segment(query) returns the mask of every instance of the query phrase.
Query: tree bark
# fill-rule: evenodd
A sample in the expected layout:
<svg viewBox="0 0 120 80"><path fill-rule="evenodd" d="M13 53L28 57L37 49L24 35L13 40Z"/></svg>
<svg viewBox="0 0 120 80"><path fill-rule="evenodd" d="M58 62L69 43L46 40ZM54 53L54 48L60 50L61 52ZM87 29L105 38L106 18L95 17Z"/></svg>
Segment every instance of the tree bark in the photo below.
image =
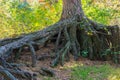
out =
<svg viewBox="0 0 120 80"><path fill-rule="evenodd" d="M84 13L82 9L81 2L81 0L63 0L63 9L61 17L62 21L63 19L67 19L73 17L77 15L79 15L79 16L81 20L84 16Z"/></svg>

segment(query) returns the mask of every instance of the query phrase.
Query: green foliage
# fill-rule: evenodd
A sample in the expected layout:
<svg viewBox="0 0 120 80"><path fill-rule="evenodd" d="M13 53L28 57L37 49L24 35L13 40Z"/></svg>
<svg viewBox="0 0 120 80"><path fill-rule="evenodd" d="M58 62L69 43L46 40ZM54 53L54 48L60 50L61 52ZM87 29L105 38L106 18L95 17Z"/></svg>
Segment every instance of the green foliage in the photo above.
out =
<svg viewBox="0 0 120 80"><path fill-rule="evenodd" d="M31 3L21 2L18 0L0 0L0 27L1 25L0 34L0 38L11 37L13 37L22 34L31 32L42 29L48 26L49 25L53 24L59 20L61 12L62 12L62 0L58 0L58 2L55 1L57 0L44 0L47 2L43 3L40 3L35 0ZM111 23L111 20L116 18L116 16L120 17L120 11L119 6L114 8L110 6L103 6L107 4L108 3L101 3L96 1L100 1L98 0L94 0L95 1L94 3L93 0L86 0L82 0L82 3L83 9L85 12L85 13L89 18L104 24L108 24ZM110 1L115 3L114 4L114 5L118 3L117 1ZM113 20L112 22L114 22ZM97 4L98 3L100 4Z"/></svg>
<svg viewBox="0 0 120 80"><path fill-rule="evenodd" d="M117 55L120 55L120 51L115 52L117 51L113 51L110 49L106 49L106 50L102 52L101 56L113 55L113 60L117 65L119 62L119 56Z"/></svg>
<svg viewBox="0 0 120 80"><path fill-rule="evenodd" d="M4 0L6 1L1 1L0 6L1 4L0 9L0 24L1 22L0 26L3 28L0 29L0 33L4 34L0 36L1 38L8 37L13 37L20 34L25 33L27 33L42 29L47 26L52 24L59 20L59 17L61 13L61 2L52 4L48 3L50 2L43 3L45 4L41 4L37 2L32 1L34 2L33 3L21 2L18 0Z"/></svg>
<svg viewBox="0 0 120 80"><path fill-rule="evenodd" d="M119 6L115 8L113 8L115 4L116 6L119 2L117 0L115 1L116 0L111 1L113 0L109 1L112 3L110 4L109 2L109 4L106 2L104 2L108 0L104 0L103 2L99 0L94 0L96 2L92 2L93 0L82 0L83 6L82 6L85 13L89 18L94 20L100 23L105 24L110 24L111 20L117 18L115 17L119 17L120 19L120 9L116 9L119 8L120 8ZM108 5L114 5L112 7Z"/></svg>
<svg viewBox="0 0 120 80"><path fill-rule="evenodd" d="M111 66L107 65L100 65L102 66L98 65L100 66L81 66L73 67L72 70L72 76L70 80L119 80L120 78L119 74L120 72L117 71L120 71L119 69L113 68Z"/></svg>
<svg viewBox="0 0 120 80"><path fill-rule="evenodd" d="M81 54L83 57L87 57L88 55L88 51L87 50L83 50L81 53Z"/></svg>

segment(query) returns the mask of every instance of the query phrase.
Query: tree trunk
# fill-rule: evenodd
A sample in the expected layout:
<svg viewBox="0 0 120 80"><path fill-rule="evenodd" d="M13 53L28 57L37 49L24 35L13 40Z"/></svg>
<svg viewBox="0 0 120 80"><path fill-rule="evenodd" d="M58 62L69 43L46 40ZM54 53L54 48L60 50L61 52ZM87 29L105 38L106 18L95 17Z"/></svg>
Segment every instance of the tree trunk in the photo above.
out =
<svg viewBox="0 0 120 80"><path fill-rule="evenodd" d="M80 18L81 20L84 16L84 13L82 9L81 2L81 0L63 0L63 9L61 17L62 21L64 19L72 18L70 17L75 17L77 14Z"/></svg>
<svg viewBox="0 0 120 80"><path fill-rule="evenodd" d="M50 41L53 37L57 38L55 40L56 40L55 47L56 45L55 52L55 58L52 63L51 66L53 67L59 64L63 65L65 60L69 58L68 56L71 52L72 53L76 61L80 56L86 57L93 60L107 60L107 59L109 55L110 59L114 59L117 63L120 59L120 55L119 57L120 49L120 28L117 26L108 26L100 24L97 23L87 18L84 13L82 9L82 7L81 0L63 0L63 9L60 21L56 23L41 31L36 32L21 36L16 38L0 40L0 59L1 65L6 67L9 68L7 64L9 63L4 64L5 60L4 58L6 58L6 59L10 56L14 49L21 49L18 51L20 52L23 47L27 45L28 46L29 46L32 53L32 62L33 66L35 66L36 60L34 47L33 46L34 44L41 45L45 44L49 39ZM6 74L9 74L4 71L0 72ZM60 48L58 48L58 46L63 46ZM12 74L11 76L8 78L11 78ZM21 73L24 74L26 73Z"/></svg>

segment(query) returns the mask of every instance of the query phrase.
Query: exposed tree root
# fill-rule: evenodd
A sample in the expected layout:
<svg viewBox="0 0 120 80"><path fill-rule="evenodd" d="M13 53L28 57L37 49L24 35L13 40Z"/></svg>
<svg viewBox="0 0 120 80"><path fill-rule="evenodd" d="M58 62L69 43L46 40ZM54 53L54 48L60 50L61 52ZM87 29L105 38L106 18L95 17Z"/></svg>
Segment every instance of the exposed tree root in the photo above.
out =
<svg viewBox="0 0 120 80"><path fill-rule="evenodd" d="M27 80L31 80L33 76L31 73L24 71L19 68L19 66L18 66L14 64L14 65L7 62L2 58L0 58L0 64L1 62L0 70L0 74L1 78L3 76L4 79L11 80L17 80L17 78L18 77L24 78ZM17 77L13 77L16 76L17 76Z"/></svg>
<svg viewBox="0 0 120 80"><path fill-rule="evenodd" d="M18 52L16 52L15 58L17 59L20 55L21 52L24 47L28 46L30 49L32 56L32 66L35 66L36 64L36 57L35 50L33 46L34 45L43 45L55 35L59 32L59 29L64 27L65 26L69 25L76 24L74 20L76 19L72 18L62 21L59 22L41 31L36 32L28 34L15 38L11 38L0 40L0 52L1 64L1 68L2 66L4 67L2 70L2 68L0 69L0 73L5 73L0 75L6 77L8 77L8 79L13 80L17 80L17 78L13 76L15 75L13 74L21 76L24 78L28 78L26 79L31 80L32 78L31 76L30 78L30 73L27 73L23 71L18 71L20 70L13 67L11 67L13 66L5 61L8 59L11 55L12 57L12 54L14 50L18 50ZM6 70L4 70L5 67Z"/></svg>
<svg viewBox="0 0 120 80"><path fill-rule="evenodd" d="M49 28L44 29L44 30L32 33L26 35L18 38L14 38L2 40L0 42L1 43L0 46L0 57L5 55L5 53L6 55L8 51L18 48L23 47L25 45L30 44L28 43L32 44L36 43L34 44L39 44L39 45L43 44L49 39L53 36L58 33L60 26L62 28L67 25L72 25L73 23L76 24L78 23L75 23L75 19L73 18L71 18L63 21L61 21L53 25L48 27Z"/></svg>
<svg viewBox="0 0 120 80"><path fill-rule="evenodd" d="M93 60L99 59L100 60L106 60L109 54L113 55L111 57L111 58L115 57L119 55L120 47L120 28L117 26L105 26L94 22L86 18L82 20L79 20L75 18L71 18L71 19L64 20L57 23L41 31L36 32L32 33L16 38L5 39L0 41L0 52L1 64L0 73L3 73L8 76L8 78L12 80L16 80L16 77L14 77L14 74L16 74L26 78L32 78L31 74L20 70L15 68L10 64L5 61L12 55L12 54L15 49L18 49L18 54L16 54L16 60L19 56L21 55L19 55L23 48L26 46L30 48L32 59L32 66L35 66L36 62L36 55L34 47L34 45L45 45L47 41L52 39L53 37L57 35L56 39L55 40L56 44L55 42L55 58L51 64L52 67L56 66L58 64L64 65L64 61L67 59L69 59L69 56L68 56L71 52L73 55L75 60L77 60L79 57L80 56L86 57ZM116 52L117 54L111 54L111 52ZM110 52L107 52L107 50L110 50ZM60 48L57 46L61 46ZM117 60L119 60L118 58Z"/></svg>
<svg viewBox="0 0 120 80"><path fill-rule="evenodd" d="M44 76L48 76L51 77L55 76L55 72L53 70L43 67L42 66L41 71L39 71L40 74Z"/></svg>
<svg viewBox="0 0 120 80"><path fill-rule="evenodd" d="M3 75L4 75L5 79L10 80L17 80L13 75L1 66L0 67L0 76Z"/></svg>

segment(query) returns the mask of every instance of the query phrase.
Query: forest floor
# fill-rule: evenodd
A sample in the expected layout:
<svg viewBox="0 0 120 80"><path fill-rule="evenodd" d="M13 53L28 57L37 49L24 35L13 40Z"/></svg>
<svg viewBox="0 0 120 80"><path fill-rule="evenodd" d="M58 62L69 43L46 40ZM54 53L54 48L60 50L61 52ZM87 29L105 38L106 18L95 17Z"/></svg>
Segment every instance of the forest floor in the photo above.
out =
<svg viewBox="0 0 120 80"><path fill-rule="evenodd" d="M50 64L52 60L50 57L46 58L42 60L38 60L36 66L34 67L31 66L31 56L30 52L23 51L21 56L19 60L16 61L16 63L26 64L20 67L25 71L29 71L31 73L35 73L36 75L36 79L34 80L120 80L120 65L117 65L109 61L92 61L85 58L81 58L77 61L74 61L73 57L71 56L70 56L71 58L69 62L65 62L64 66L59 65L54 68L52 68L51 69ZM44 47L40 47L40 48L37 52L36 50L37 57L39 57L45 55L51 55L52 51L53 53L54 45L52 44L48 44L48 46ZM49 69L55 72L55 76L53 77L43 76L39 73L42 66L43 67L44 67Z"/></svg>

